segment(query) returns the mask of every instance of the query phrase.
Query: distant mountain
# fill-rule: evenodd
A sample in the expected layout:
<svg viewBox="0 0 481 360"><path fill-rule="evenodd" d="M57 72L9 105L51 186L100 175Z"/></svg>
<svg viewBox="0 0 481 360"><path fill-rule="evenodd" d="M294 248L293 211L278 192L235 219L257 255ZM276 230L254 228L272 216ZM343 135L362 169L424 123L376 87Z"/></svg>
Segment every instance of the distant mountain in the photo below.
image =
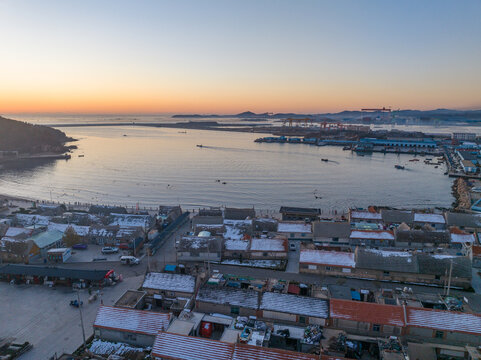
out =
<svg viewBox="0 0 481 360"><path fill-rule="evenodd" d="M5 118L0 116L0 150L17 151L21 153L28 153L32 154L41 153L62 153L68 150L64 143L74 140L61 131L56 129L41 125L36 125Z"/></svg>
<svg viewBox="0 0 481 360"><path fill-rule="evenodd" d="M173 118L254 118L297 118L304 118L309 117L313 118L326 117L334 117L353 118L360 117L363 113L359 110L350 111L346 110L341 112L333 113L307 114L289 113L269 113L267 112L258 114L250 111L246 111L238 114L229 114L217 115L213 114L209 115L202 115L198 114L188 115L174 115ZM467 118L468 119L473 118L477 119L481 117L481 110L456 110L448 109L422 110L415 110L407 109L405 110L393 110L393 113L403 116L414 116L419 117L423 116L428 117L438 117L442 119L451 117L455 120L461 117Z"/></svg>

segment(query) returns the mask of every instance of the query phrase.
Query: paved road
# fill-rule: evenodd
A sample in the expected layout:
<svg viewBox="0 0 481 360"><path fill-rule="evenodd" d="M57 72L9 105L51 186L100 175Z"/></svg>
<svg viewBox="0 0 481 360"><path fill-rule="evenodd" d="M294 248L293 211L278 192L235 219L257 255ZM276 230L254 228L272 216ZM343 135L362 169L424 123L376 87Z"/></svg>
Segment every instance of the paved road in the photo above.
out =
<svg viewBox="0 0 481 360"><path fill-rule="evenodd" d="M297 241L290 241L289 245L288 256L288 263L285 271L289 273L294 273L298 274L299 272L299 267L300 247L300 243ZM296 247L295 251L291 251L291 246L295 246Z"/></svg>

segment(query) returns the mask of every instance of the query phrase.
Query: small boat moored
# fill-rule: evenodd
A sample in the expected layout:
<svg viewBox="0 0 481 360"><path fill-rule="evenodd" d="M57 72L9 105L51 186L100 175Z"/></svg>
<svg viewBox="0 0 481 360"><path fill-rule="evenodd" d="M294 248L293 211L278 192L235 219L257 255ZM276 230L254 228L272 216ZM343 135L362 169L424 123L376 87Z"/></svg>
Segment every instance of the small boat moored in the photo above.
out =
<svg viewBox="0 0 481 360"><path fill-rule="evenodd" d="M405 167L401 165L397 165L397 164L393 166L397 169L404 170L405 168Z"/></svg>

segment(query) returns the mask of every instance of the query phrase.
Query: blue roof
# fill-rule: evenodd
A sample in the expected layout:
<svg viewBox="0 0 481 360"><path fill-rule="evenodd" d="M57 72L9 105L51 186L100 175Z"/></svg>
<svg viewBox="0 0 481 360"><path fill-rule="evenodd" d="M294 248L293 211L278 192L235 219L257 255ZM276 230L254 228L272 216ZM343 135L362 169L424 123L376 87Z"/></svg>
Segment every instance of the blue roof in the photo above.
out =
<svg viewBox="0 0 481 360"><path fill-rule="evenodd" d="M166 266L165 264L164 271L176 271L176 265L172 265L168 264Z"/></svg>
<svg viewBox="0 0 481 360"><path fill-rule="evenodd" d="M63 232L61 232L57 230L48 230L30 237L29 240L32 240L37 246L37 247L41 249L53 244L62 240L63 236Z"/></svg>
<svg viewBox="0 0 481 360"><path fill-rule="evenodd" d="M361 297L359 292L352 290L351 291L351 296L352 300L354 300L361 301Z"/></svg>

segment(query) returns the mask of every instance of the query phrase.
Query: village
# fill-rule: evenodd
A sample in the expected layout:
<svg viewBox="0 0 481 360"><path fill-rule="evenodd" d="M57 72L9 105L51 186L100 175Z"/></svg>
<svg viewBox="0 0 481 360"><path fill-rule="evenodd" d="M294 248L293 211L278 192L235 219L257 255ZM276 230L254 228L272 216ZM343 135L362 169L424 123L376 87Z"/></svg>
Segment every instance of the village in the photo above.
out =
<svg viewBox="0 0 481 360"><path fill-rule="evenodd" d="M31 322L28 312L34 297L56 298L55 312L79 336L68 337L70 345L66 347L60 339L33 338L36 331L17 333L13 331L0 341L2 351L17 349L23 358L97 359L190 359L245 359L480 359L481 331L481 248L478 237L481 227L481 218L476 214L434 210L401 210L385 208L349 209L343 214L322 214L319 209L282 207L276 216L261 215L253 208L201 208L189 213L178 206L161 206L154 211L95 205L82 210L73 205L37 203L22 209L7 200L3 208L5 216L0 219L1 248L0 285L14 290L2 293L2 301L17 303L2 324L12 326L17 321ZM48 315L53 309L41 299L38 305Z"/></svg>

